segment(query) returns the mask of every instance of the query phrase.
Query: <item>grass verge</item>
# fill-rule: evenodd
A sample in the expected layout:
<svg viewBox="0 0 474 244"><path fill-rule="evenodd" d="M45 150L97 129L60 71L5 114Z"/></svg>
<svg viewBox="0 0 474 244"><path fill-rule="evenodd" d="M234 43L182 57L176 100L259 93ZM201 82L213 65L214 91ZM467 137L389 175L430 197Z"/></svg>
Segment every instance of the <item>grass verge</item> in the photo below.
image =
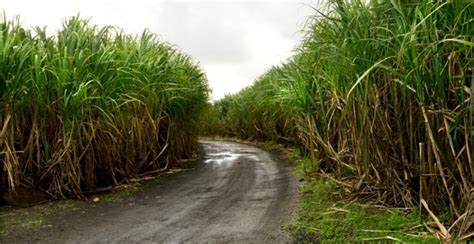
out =
<svg viewBox="0 0 474 244"><path fill-rule="evenodd" d="M385 241L406 242L429 243L439 243L438 239L430 235L425 231L425 227L421 225L417 209L413 209L408 213L399 211L395 209L382 209L369 204L361 204L357 202L348 200L340 197L336 184L330 181L319 178L310 178L301 189L302 201L301 206L292 222L286 228L293 240L299 243L310 243L318 241L323 242L368 241Z"/></svg>
<svg viewBox="0 0 474 244"><path fill-rule="evenodd" d="M299 150L293 149L284 149L285 154L293 164L296 172L304 182L300 187L301 202L292 222L284 227L295 243L331 242L356 242L363 241L388 242L439 243L438 239L428 233L425 228L420 222L419 209L397 209L378 206L374 203L362 203L353 199L335 182L318 174L305 175L305 171L311 171L312 164L300 154Z"/></svg>
<svg viewBox="0 0 474 244"><path fill-rule="evenodd" d="M27 232L35 228L45 228L49 226L44 225L44 219L53 214L61 214L73 211L78 210L77 201L73 200L62 200L33 206L25 208L18 208L6 206L0 206L0 241L3 236L15 235Z"/></svg>

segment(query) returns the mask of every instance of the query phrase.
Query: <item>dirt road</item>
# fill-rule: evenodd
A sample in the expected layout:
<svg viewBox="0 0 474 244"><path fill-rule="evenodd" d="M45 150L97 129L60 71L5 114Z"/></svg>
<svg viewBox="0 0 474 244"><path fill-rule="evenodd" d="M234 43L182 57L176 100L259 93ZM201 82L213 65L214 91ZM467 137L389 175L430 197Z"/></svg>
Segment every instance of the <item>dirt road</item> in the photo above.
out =
<svg viewBox="0 0 474 244"><path fill-rule="evenodd" d="M278 161L270 154L256 147L224 141L200 141L204 156L195 166L194 170L171 177L159 185L142 191L119 203L109 203L105 202L93 207L88 203L80 210L63 216L46 219L42 230L17 241L28 241L50 243L137 243L157 242L161 243L204 242L218 243L225 242L246 242L263 243L288 242L281 230L281 226L289 221L295 192L296 184L287 164Z"/></svg>

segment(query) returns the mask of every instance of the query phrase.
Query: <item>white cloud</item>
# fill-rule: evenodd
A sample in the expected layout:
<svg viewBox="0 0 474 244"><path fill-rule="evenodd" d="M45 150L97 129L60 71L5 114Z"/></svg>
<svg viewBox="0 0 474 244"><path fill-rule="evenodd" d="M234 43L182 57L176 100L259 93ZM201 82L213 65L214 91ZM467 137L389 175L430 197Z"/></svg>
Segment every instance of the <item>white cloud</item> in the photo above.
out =
<svg viewBox="0 0 474 244"><path fill-rule="evenodd" d="M58 29L64 19L79 13L85 18L91 18L91 23L101 25L114 25L122 28L129 33L139 33L148 28L163 40L171 43L190 55L203 66L207 74L210 85L213 90L213 99L219 99L227 93L233 93L248 85L272 65L278 64L290 56L292 50L302 36L300 31L308 16L314 12L308 4L316 5L311 0L291 1L253 1L249 0L229 1L212 1L192 0L184 1L158 0L80 0L45 0L41 1L33 0L17 0L13 1L1 0L0 8L4 10L8 18L18 15L26 26L47 26L50 31Z"/></svg>

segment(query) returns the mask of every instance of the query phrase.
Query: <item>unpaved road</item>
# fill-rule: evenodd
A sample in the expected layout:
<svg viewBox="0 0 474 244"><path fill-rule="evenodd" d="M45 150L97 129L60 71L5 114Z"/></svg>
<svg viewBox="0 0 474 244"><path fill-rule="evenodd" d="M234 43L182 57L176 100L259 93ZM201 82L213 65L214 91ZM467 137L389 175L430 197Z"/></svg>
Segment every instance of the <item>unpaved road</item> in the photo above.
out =
<svg viewBox="0 0 474 244"><path fill-rule="evenodd" d="M204 156L194 166L194 170L171 177L161 184L138 193L125 201L117 203L104 202L94 207L87 203L81 209L59 217L53 216L46 219L42 229L21 237L17 237L12 241L25 242L66 243L148 243L181 243L185 242L196 243L208 242L215 243L229 242L248 243L263 243L288 242L280 227L289 221L296 190L296 184L287 164L276 160L272 155L256 147L224 141L199 141Z"/></svg>

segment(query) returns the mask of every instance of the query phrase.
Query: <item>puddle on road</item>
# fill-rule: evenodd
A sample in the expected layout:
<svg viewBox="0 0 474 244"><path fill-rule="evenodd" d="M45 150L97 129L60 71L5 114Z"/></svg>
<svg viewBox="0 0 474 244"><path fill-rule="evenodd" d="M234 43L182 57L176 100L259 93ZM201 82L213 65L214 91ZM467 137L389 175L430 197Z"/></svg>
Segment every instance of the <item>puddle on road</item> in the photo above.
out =
<svg viewBox="0 0 474 244"><path fill-rule="evenodd" d="M246 161L255 161L260 162L261 160L257 155L258 151L252 149L247 147L236 144L223 144L216 142L201 142L204 146L206 153L204 162L207 164L214 164L219 166L223 165L228 166L238 162L236 161L240 158Z"/></svg>
<svg viewBox="0 0 474 244"><path fill-rule="evenodd" d="M243 157L253 159L251 160L259 161L259 158L255 155L257 154L256 152L248 151L243 151L237 150L236 152L228 151L224 152L212 153L207 153L205 163L214 163L218 165L221 165L235 162L239 157Z"/></svg>
<svg viewBox="0 0 474 244"><path fill-rule="evenodd" d="M220 165L234 161L240 157L240 154L236 153L226 152L223 152L219 153L211 153L206 156L210 158L205 159L205 163L215 163L219 165Z"/></svg>

